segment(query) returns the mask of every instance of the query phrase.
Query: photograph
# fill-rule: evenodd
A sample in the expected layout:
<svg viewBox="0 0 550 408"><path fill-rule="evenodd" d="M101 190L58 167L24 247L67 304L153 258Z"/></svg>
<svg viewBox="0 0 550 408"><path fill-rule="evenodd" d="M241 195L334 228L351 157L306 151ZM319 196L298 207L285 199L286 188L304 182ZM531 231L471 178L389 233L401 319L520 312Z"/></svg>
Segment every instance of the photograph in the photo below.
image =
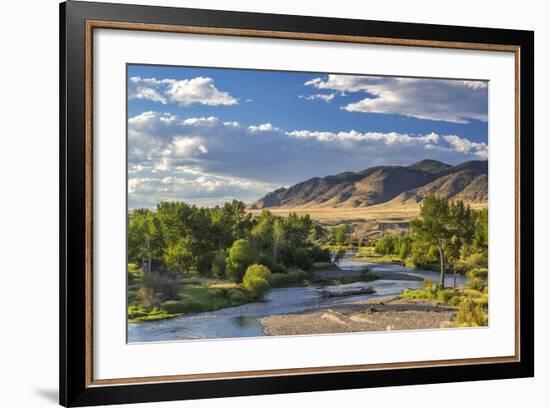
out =
<svg viewBox="0 0 550 408"><path fill-rule="evenodd" d="M321 16L311 12L214 9L70 1L59 6L59 335L59 402L66 407L289 394L412 386L534 377L534 291L545 286L534 282L534 155L534 31L513 23L469 24L430 14L430 23L406 22L391 13L381 19L365 9L363 14ZM483 387L480 396L506 395L489 391Z"/></svg>
<svg viewBox="0 0 550 408"><path fill-rule="evenodd" d="M306 72L126 63L127 254L127 343L132 343L279 336L318 335L384 331L482 329L489 327L489 171L489 81L478 78L445 78L389 76L379 72Z"/></svg>

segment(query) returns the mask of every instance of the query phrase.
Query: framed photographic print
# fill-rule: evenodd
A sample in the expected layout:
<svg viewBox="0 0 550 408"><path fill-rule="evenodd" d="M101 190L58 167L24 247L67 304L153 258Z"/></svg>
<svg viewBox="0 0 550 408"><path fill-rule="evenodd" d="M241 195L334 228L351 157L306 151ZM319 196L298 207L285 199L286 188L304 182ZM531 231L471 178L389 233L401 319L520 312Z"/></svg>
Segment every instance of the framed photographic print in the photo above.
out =
<svg viewBox="0 0 550 408"><path fill-rule="evenodd" d="M534 376L533 319L533 204L534 33L523 31L67 1L61 5L60 140L61 225L60 262L60 404L78 406L522 377Z"/></svg>

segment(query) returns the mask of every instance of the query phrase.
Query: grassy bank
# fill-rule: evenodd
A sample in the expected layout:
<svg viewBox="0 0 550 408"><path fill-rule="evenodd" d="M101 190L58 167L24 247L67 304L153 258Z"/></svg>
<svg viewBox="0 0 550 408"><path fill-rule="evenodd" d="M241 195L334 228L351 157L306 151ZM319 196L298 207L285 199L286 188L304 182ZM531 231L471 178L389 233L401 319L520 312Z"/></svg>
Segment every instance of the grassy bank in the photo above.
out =
<svg viewBox="0 0 550 408"><path fill-rule="evenodd" d="M175 288L170 300L144 301L143 286L144 272L129 264L128 277L128 320L132 323L137 323L172 318L187 314L219 310L223 308L238 306L257 299L244 289L242 285L228 280L209 278L189 278L173 280L171 284ZM291 268L285 273L272 273L269 282L271 287L281 287L301 284L311 276L308 272L295 268Z"/></svg>
<svg viewBox="0 0 550 408"><path fill-rule="evenodd" d="M129 288L129 296L128 317L129 321L133 323L164 319L180 316L184 314L218 310L218 309L240 305L249 301L249 296L240 286L231 282L206 279L206 280L186 282L185 280L179 281L177 294L174 299L164 301L157 305L151 305L147 306L140 302L138 298L138 291L134 289Z"/></svg>
<svg viewBox="0 0 550 408"><path fill-rule="evenodd" d="M425 281L422 289L418 290L405 290L401 296L404 299L418 299L432 301L449 306L458 307L458 311L452 326L457 327L488 326L488 292L486 282L486 272L478 270L469 271L466 287L444 289L440 289L437 284L429 280Z"/></svg>

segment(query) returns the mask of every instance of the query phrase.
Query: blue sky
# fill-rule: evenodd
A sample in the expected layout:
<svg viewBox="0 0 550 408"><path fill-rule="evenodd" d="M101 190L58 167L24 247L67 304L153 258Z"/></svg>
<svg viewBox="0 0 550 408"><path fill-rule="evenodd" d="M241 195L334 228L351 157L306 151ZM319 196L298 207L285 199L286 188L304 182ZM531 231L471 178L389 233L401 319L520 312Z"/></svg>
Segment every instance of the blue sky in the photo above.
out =
<svg viewBox="0 0 550 408"><path fill-rule="evenodd" d="M151 207L161 200L181 200L207 206L217 205L234 198L249 202L276 188L293 184L315 176L323 176L344 171L358 171L379 164L405 165L427 158L440 160L452 164L468 160L487 158L488 108L488 82L477 81L406 78L316 73L128 65L128 138L129 208Z"/></svg>

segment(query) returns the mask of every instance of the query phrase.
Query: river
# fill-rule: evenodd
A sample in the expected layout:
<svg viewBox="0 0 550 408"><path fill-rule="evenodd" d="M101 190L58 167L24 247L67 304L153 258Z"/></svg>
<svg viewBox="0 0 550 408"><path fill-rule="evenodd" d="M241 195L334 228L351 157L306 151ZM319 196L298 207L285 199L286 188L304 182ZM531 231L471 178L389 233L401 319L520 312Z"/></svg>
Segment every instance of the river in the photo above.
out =
<svg viewBox="0 0 550 408"><path fill-rule="evenodd" d="M358 262L353 260L355 253L350 252L338 263L342 272L319 272L326 277L353 276L360 274L365 265L369 266L370 271L382 278L371 282L358 282L346 285L340 285L340 287L354 287L371 286L376 292L372 294L364 294L352 296L324 298L320 295L321 286L306 286L270 289L261 302L248 303L240 306L222 309L216 311L191 314L175 318L148 322L128 324L128 342L168 341L265 336L258 319L266 316L316 310L334 305L354 303L362 300L384 296L398 295L408 288L413 289L420 288L424 279L439 280L439 274L435 272L408 268L399 265ZM452 286L452 275L446 275L446 286ZM464 284L465 278L460 274L457 278L457 284Z"/></svg>

